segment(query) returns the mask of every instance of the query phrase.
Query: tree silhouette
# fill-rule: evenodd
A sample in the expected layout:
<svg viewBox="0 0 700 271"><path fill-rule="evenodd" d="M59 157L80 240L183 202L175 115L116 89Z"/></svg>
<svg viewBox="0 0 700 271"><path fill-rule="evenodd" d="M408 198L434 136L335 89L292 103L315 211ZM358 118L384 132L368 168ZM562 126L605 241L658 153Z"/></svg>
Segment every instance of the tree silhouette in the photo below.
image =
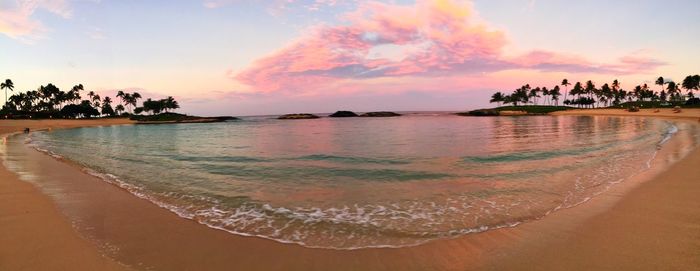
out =
<svg viewBox="0 0 700 271"><path fill-rule="evenodd" d="M115 115L115 111L112 107L111 105L112 101L110 97L105 97L102 102L102 104L101 111L102 115L114 116Z"/></svg>
<svg viewBox="0 0 700 271"><path fill-rule="evenodd" d="M656 81L655 80L655 84L661 86L661 90L663 91L664 90L664 86L667 82L666 83L663 77L658 77Z"/></svg>
<svg viewBox="0 0 700 271"><path fill-rule="evenodd" d="M700 75L695 75L693 76L689 75L683 80L682 85L682 87L686 89L688 93L688 97L692 98L694 95L693 91L698 89L699 87L700 89Z"/></svg>
<svg viewBox="0 0 700 271"><path fill-rule="evenodd" d="M504 94L500 92L495 92L491 97L490 103L494 103L494 102L498 104L499 107L503 101L504 103Z"/></svg>
<svg viewBox="0 0 700 271"><path fill-rule="evenodd" d="M568 92L568 87L570 84L568 81L568 79L563 79L561 85L565 87L564 98L566 100L567 100Z"/></svg>
<svg viewBox="0 0 700 271"><path fill-rule="evenodd" d="M6 79L3 83L0 83L0 89L6 90L5 91L5 100L6 100L5 104L9 103L8 102L8 97L7 90L14 91L14 84L10 79Z"/></svg>
<svg viewBox="0 0 700 271"><path fill-rule="evenodd" d="M561 96L560 89L560 88L557 84L550 92L551 97L552 95L552 100L556 101L555 102L555 105L558 106L559 104L559 97Z"/></svg>
<svg viewBox="0 0 700 271"><path fill-rule="evenodd" d="M117 115L121 115L125 110L124 106L121 104L117 104L119 105L115 106L114 110Z"/></svg>

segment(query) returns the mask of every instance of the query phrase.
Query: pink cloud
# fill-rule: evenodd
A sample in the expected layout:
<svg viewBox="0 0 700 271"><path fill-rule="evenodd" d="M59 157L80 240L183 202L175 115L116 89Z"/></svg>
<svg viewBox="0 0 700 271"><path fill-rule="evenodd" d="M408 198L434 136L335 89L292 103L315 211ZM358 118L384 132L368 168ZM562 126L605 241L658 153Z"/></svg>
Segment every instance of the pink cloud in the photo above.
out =
<svg viewBox="0 0 700 271"><path fill-rule="evenodd" d="M611 65L610 68L618 70L623 71L629 74L640 73L646 73L655 69L662 66L667 65L667 63L650 57L642 54L633 54L631 55L624 56L619 59L619 64Z"/></svg>
<svg viewBox="0 0 700 271"><path fill-rule="evenodd" d="M37 9L42 9L64 18L70 18L73 14L67 0L10 0L0 3L0 32L11 38L21 40L30 43L40 38L46 30L45 26L39 21L32 18L32 16Z"/></svg>
<svg viewBox="0 0 700 271"><path fill-rule="evenodd" d="M533 51L517 57L505 57L503 51L508 42L504 32L493 28L479 18L470 2L458 2L450 0L424 0L410 6L371 2L360 4L356 10L342 16L345 24L337 26L319 26L289 45L268 56L259 59L232 77L252 87L254 91L267 92L283 90L298 92L327 86L346 80L365 80L384 77L425 77L470 75L517 69L580 73L601 73L622 74L644 72L665 64L652 58L635 57L624 57L616 64L595 64L579 56L543 51ZM370 53L387 44L401 49L398 57L377 57Z"/></svg>
<svg viewBox="0 0 700 271"><path fill-rule="evenodd" d="M332 7L340 4L341 3L346 3L354 2L354 0L314 0L310 1L288 0L271 0L269 1L255 1L268 6L268 11L274 15L279 15L279 13L292 7L300 7L307 11L319 11L326 7ZM202 4L204 7L213 9L223 7L242 2L245 2L242 0L203 0Z"/></svg>

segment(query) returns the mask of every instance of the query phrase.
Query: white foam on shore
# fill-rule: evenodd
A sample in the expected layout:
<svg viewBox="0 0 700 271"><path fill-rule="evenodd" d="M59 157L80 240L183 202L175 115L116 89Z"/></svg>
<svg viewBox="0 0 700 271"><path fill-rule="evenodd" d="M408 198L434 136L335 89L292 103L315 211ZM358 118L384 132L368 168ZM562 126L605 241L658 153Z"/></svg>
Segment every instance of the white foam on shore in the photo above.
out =
<svg viewBox="0 0 700 271"><path fill-rule="evenodd" d="M656 145L659 146L659 147L663 145L671 139L679 130L677 126L671 123L667 131L663 134L663 137L662 140Z"/></svg>
<svg viewBox="0 0 700 271"><path fill-rule="evenodd" d="M575 198L573 194L568 195L561 205L557 206L540 216L527 218L520 221L511 221L494 225L487 225L446 231L438 234L426 233L427 238L415 238L409 243L402 243L398 245L368 243L363 245L348 246L320 245L305 241L309 236L307 232L296 230L291 234L283 235L282 232L289 229L291 221L296 221L303 225L318 223L343 224L341 225L353 224L359 226L380 226L372 215L379 215L393 219L404 219L415 222L419 220L429 223L441 223L435 217L451 212L464 212L473 206L466 206L462 209L451 209L446 206L438 206L433 202L429 213L424 208L404 209L389 205L358 206L342 208L299 208L293 209L282 207L274 207L269 204L253 205L243 205L237 208L230 210L223 209L218 205L204 207L192 206L179 206L165 202L156 195L152 195L145 188L122 181L118 176L85 167L85 172L106 182L117 186L140 198L145 199L186 219L190 219L214 229L223 230L230 233L243 236L250 236L268 239L280 242L297 244L307 247L346 250L352 250L366 248L394 248L416 246L433 240L457 237L466 234L483 232L487 230L510 227L514 227L526 221L540 219L561 209L574 207L584 203L608 190L612 186L625 180L626 178L617 179L603 184L603 189L592 194L581 198ZM672 124L657 145L659 147L667 142L679 129ZM272 222L276 215L291 219L284 226L272 226ZM246 226L259 222L267 233L263 234L254 233L260 229L250 230ZM37 150L57 159L63 159L63 157L48 150L31 145ZM574 184L574 192L584 192L586 188L578 179ZM490 202L490 209L481 206L481 211L497 210L504 206L498 206L496 202ZM646 168L650 168L659 150L657 149L646 162ZM355 233L341 238L356 238ZM489 202L485 201L485 206L489 206ZM413 233L420 237L421 233Z"/></svg>

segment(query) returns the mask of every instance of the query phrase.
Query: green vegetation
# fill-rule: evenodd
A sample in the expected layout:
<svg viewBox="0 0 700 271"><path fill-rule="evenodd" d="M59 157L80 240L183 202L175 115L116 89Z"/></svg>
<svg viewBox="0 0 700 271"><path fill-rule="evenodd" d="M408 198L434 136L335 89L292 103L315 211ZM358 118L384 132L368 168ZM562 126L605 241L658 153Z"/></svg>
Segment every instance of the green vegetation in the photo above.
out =
<svg viewBox="0 0 700 271"><path fill-rule="evenodd" d="M655 91L647 83L638 85L630 90L624 90L618 80L614 80L611 84L605 83L598 88L593 81L589 80L584 83L576 82L569 92L570 81L563 79L560 85L564 87L564 99L563 104L582 108L605 107L618 107L624 104L631 106L633 101L644 105L653 105L657 107L671 107L679 105L694 107L699 102L694 95L694 91L700 90L700 75L687 75L680 85L670 80L660 77L655 80L655 84L660 87L659 91ZM550 89L543 87L532 87L528 83L509 94L497 92L492 95L490 103L511 104L516 107L523 104L538 105L539 98L543 98L543 104L552 105L559 105L560 89L558 85ZM682 93L681 88L686 89L686 94Z"/></svg>
<svg viewBox="0 0 700 271"><path fill-rule="evenodd" d="M359 116L355 113L351 111L338 111L334 113L328 116L331 117L336 118L351 117L357 117Z"/></svg>
<svg viewBox="0 0 700 271"><path fill-rule="evenodd" d="M681 103L658 101L638 101L626 102L615 106L611 106L607 108L629 108L633 107L644 108L673 108L676 106L680 106L686 108L700 108L700 98L693 98L685 101L685 103Z"/></svg>
<svg viewBox="0 0 700 271"><path fill-rule="evenodd" d="M465 116L498 116L500 115L499 111L498 111L494 109L477 109L479 110L474 110L466 112L460 112L456 113L456 115Z"/></svg>
<svg viewBox="0 0 700 271"><path fill-rule="evenodd" d="M5 82L1 83L0 85L0 89L4 89L5 91L5 104L7 104L8 100L7 90L14 91L14 86L13 82L9 79L6 79Z"/></svg>
<svg viewBox="0 0 700 271"><path fill-rule="evenodd" d="M143 106L135 108L134 112L138 114L142 112L150 112L153 114L158 114L164 111L167 113L171 110L174 110L180 108L178 102L172 97L167 97L169 98L158 100L154 100L150 99L150 98L143 102Z"/></svg>
<svg viewBox="0 0 700 271"><path fill-rule="evenodd" d="M288 120L290 119L294 120L299 119L316 119L320 117L312 114L305 113L301 113L299 114L289 114L283 115L278 117L278 119L284 119Z"/></svg>
<svg viewBox="0 0 700 271"><path fill-rule="evenodd" d="M491 109L481 109L464 112L457 113L457 115L464 116L500 116L502 111L518 111L527 113L527 115L540 115L547 114L552 112L572 109L572 107L564 106L552 106L530 105L523 106L503 106Z"/></svg>
<svg viewBox="0 0 700 271"><path fill-rule="evenodd" d="M235 120L239 118L227 116L215 117L205 117L189 116L187 115L169 112L170 113L164 113L152 115L134 115L129 119L139 121L136 123L143 124L149 124L172 123L194 123L217 122L221 122L229 120Z"/></svg>
<svg viewBox="0 0 700 271"><path fill-rule="evenodd" d="M360 115L360 117L395 117L400 116L402 115L394 112L383 111L379 111L381 112L368 112Z"/></svg>
<svg viewBox="0 0 700 271"><path fill-rule="evenodd" d="M572 107L564 106L555 106L533 105L526 105L524 106L503 106L494 109L497 111L523 111L529 114L547 114L552 112L572 109Z"/></svg>
<svg viewBox="0 0 700 271"><path fill-rule="evenodd" d="M114 102L111 97L101 97L93 91L82 93L86 90L82 84L75 85L68 91L63 91L51 83L36 89L18 93L7 97L7 90L14 91L14 83L8 78L0 86L6 93L6 101L0 112L1 118L29 118L33 119L52 118L84 118L130 116L144 112L154 115L163 112L167 112L180 108L178 103L172 96L165 99L157 100L149 99L143 102L143 107L137 107L137 102L143 97L137 92L130 93L119 90L116 96L121 102L113 107Z"/></svg>

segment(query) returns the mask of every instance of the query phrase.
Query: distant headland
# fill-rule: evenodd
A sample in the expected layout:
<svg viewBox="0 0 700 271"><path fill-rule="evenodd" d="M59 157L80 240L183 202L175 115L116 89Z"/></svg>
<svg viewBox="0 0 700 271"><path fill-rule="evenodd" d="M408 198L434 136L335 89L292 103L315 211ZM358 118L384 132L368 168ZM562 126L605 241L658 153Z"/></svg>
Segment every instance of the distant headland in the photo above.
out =
<svg viewBox="0 0 700 271"><path fill-rule="evenodd" d="M8 96L8 91L13 92L15 89L13 80L7 79L0 84L0 89L4 90L6 100L4 105L0 110L0 117L4 119L83 119L106 118L129 118L140 124L183 123L199 123L218 122L238 119L230 116L216 117L206 117L190 116L171 112L180 108L179 103L171 96L163 99L155 100L149 98L145 100L138 107L138 103L142 98L141 93L135 92L116 91L116 102L109 96L102 97L93 91L86 91L82 84L75 85L68 91L61 90L53 84L42 85L36 89Z"/></svg>
<svg viewBox="0 0 700 271"><path fill-rule="evenodd" d="M696 98L694 92L700 90L700 75L687 75L680 84L660 76L654 81L659 87L658 91L653 89L647 84L637 85L630 90L625 90L617 79L597 87L593 81L570 83L568 79L563 79L561 83L551 88L543 87L536 87L526 84L516 89L509 94L500 91L493 94L489 102L498 104L497 108L483 109L454 113L461 116L494 116L539 115L578 108L624 108L633 112L641 108L700 107L700 99ZM8 95L8 91L12 93L15 89L13 80L7 79L0 84L0 89L5 91L5 103L0 110L0 118L11 119L60 119L129 118L143 124L217 122L239 119L231 116L209 117L190 116L173 112L180 108L179 103L171 96L156 100L149 98L143 101L140 93L134 92L116 91L115 100L108 96L102 97L93 91L87 91L82 84L75 85L69 91L64 91L52 84L43 85L34 90ZM398 117L402 114L388 111L367 112L358 114L352 111L342 110L327 116L333 118L362 117ZM308 112L280 115L277 119L286 120L317 119L322 117Z"/></svg>
<svg viewBox="0 0 700 271"><path fill-rule="evenodd" d="M385 111L369 112L360 114L350 111L337 111L334 113L327 116L333 118L363 117L395 117L402 115L394 112ZM297 113L293 114L287 114L279 116L277 119L291 120L304 119L317 119L322 117L317 115L306 113Z"/></svg>
<svg viewBox="0 0 700 271"><path fill-rule="evenodd" d="M654 83L659 86L660 90L655 92L647 83L639 85L628 91L622 88L620 81L616 79L609 84L605 83L598 88L593 81L589 80L584 83L576 82L571 90L569 90L570 83L568 79L563 79L561 84L551 88L543 87L532 87L528 83L508 94L497 92L491 96L490 103L497 103L498 107L490 109L479 109L455 114L463 116L490 116L535 115L548 114L553 112L578 108L623 108L633 111L644 108L696 107L700 107L700 99L695 97L694 92L700 90L700 75L689 75L679 84L659 76ZM564 106L560 106L559 102L562 95ZM685 95L681 90L686 89Z"/></svg>

